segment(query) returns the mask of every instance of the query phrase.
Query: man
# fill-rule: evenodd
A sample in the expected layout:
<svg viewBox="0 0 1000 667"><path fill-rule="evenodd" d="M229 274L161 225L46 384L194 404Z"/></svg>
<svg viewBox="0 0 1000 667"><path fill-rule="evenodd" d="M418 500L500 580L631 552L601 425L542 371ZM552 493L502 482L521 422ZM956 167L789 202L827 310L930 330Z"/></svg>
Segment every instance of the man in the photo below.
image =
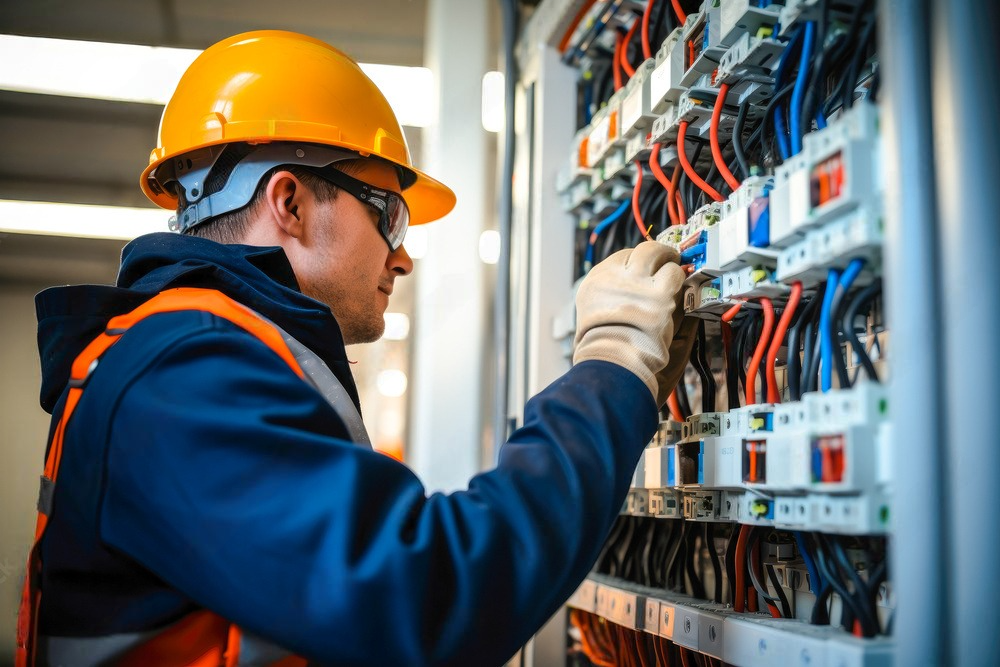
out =
<svg viewBox="0 0 1000 667"><path fill-rule="evenodd" d="M525 424L503 447L497 468L472 479L466 492L429 496L408 468L368 447L343 344L377 340L394 282L414 268L402 244L406 226L443 217L455 203L451 190L412 167L400 127L379 91L348 58L317 39L269 30L232 37L206 50L185 74L166 109L142 187L155 203L177 209L176 234L152 234L126 245L116 287L79 286L47 290L37 300L43 373L42 402L55 421L39 503L41 514L19 626L19 661L24 664L304 664L304 659L339 665L500 664L552 614L586 575L619 508L639 454L657 425L657 409L675 383L691 348L690 326L674 341L680 314L675 302L683 277L676 254L652 242L597 265L579 290L576 366L525 406Z"/></svg>

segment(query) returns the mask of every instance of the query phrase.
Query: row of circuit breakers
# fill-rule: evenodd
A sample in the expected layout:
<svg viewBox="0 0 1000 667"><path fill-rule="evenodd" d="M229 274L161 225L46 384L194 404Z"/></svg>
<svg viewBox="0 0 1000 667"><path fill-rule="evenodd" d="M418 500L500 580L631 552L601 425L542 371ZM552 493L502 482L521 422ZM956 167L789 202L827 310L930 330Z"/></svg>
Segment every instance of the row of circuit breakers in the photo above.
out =
<svg viewBox="0 0 1000 667"><path fill-rule="evenodd" d="M577 223L577 278L610 253L649 237L677 248L687 275L683 301L686 316L701 320L686 377L664 410L661 426L639 462L625 507L592 574L570 601L576 664L890 665L893 601L886 553L892 518L886 328L882 306L883 188L880 146L875 3L866 0L704 1L553 2L573 22L562 45L564 62L578 71L577 134L555 187ZM571 344L574 325L571 303L555 321L555 335Z"/></svg>

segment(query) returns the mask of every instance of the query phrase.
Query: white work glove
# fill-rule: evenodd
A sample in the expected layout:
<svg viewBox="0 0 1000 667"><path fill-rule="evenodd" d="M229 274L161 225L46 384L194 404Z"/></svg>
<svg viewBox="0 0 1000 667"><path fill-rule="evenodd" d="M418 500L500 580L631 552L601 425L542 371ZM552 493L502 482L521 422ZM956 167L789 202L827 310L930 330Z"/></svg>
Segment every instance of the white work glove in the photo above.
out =
<svg viewBox="0 0 1000 667"><path fill-rule="evenodd" d="M659 243L646 241L634 248L619 251L595 266L581 283L576 297L577 327L573 364L589 360L602 360L620 365L635 374L647 385L658 406L662 406L682 376L690 355L697 329L697 321L691 318L683 322L682 289L685 274L678 264L678 251Z"/></svg>

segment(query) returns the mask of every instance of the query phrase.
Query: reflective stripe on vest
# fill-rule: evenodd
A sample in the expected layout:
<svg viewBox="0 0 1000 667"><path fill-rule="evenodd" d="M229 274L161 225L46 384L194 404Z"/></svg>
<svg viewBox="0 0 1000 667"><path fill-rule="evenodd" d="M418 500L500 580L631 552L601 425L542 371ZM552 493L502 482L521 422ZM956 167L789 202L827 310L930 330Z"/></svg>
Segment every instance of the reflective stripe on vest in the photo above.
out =
<svg viewBox="0 0 1000 667"><path fill-rule="evenodd" d="M266 641L244 633L234 624L207 610L191 613L168 627L145 632L90 638L40 637L37 630L41 593L41 565L40 544L53 509L52 504L67 426L80 400L88 380L105 352L112 347L131 326L154 314L191 310L208 312L227 320L255 336L286 362L297 375L319 391L346 425L353 441L371 447L369 438L356 408L346 390L322 359L272 322L216 290L193 288L178 288L162 292L129 313L111 319L104 332L89 344L73 363L68 384L69 389L62 414L53 433L46 459L38 506L35 540L29 555L17 626L16 667L28 667L38 664L61 665L119 665L126 667L152 665L183 665L187 667L303 667L306 661Z"/></svg>

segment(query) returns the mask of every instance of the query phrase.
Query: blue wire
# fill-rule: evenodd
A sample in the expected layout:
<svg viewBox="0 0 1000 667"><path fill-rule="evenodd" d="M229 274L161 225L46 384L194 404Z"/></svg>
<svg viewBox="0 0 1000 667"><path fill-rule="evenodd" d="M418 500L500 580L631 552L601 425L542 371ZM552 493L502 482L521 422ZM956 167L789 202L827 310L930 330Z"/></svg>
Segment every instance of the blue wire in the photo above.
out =
<svg viewBox="0 0 1000 667"><path fill-rule="evenodd" d="M594 228L592 233L592 237L599 236L608 227L616 222L630 207L632 199L629 197L622 202L613 212L599 222ZM593 241L588 240L588 244L585 256L585 270L589 270L593 263Z"/></svg>
<svg viewBox="0 0 1000 667"><path fill-rule="evenodd" d="M799 66L795 85L793 89L789 114L790 118L791 150L791 155L797 155L802 150L802 138L805 131L802 115L803 98L805 90L815 30L815 22L810 21L805 24L804 33L804 40L799 60Z"/></svg>
<svg viewBox="0 0 1000 667"><path fill-rule="evenodd" d="M817 109L817 114L815 119L818 129L825 129L827 126L827 121L826 117L821 109Z"/></svg>
<svg viewBox="0 0 1000 667"><path fill-rule="evenodd" d="M775 75L775 93L782 87L784 77L791 55L795 50L803 34L801 27L794 33L782 54ZM773 111L774 117L775 133L778 141L779 151L783 160L790 156L790 149L787 135L785 131L785 123L781 113L782 105L777 105Z"/></svg>
<svg viewBox="0 0 1000 667"><path fill-rule="evenodd" d="M832 379L833 341L831 333L831 311L833 299L837 289L840 273L837 269L831 268L828 273L827 285L822 304L820 322L821 344L821 388L824 393L832 389Z"/></svg>
<svg viewBox="0 0 1000 667"><path fill-rule="evenodd" d="M815 564L805 544L803 533L800 531L793 531L794 538L803 561L809 574L810 582L813 586L813 592L818 596L824 586Z"/></svg>

